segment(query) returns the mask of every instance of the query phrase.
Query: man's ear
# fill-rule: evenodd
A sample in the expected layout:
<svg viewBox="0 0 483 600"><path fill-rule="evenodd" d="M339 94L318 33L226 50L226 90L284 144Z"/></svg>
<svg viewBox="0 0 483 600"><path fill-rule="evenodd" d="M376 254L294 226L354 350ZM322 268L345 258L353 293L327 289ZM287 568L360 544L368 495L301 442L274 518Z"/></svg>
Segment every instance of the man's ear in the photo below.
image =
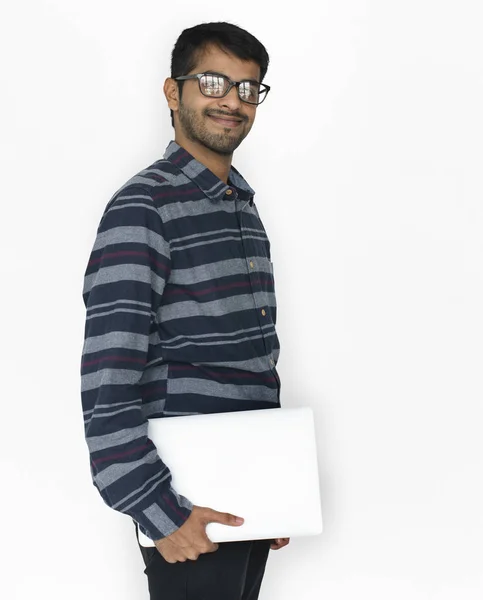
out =
<svg viewBox="0 0 483 600"><path fill-rule="evenodd" d="M177 111L179 107L179 98L178 94L179 92L177 83L172 77L167 77L164 83L163 89L168 105L171 110Z"/></svg>

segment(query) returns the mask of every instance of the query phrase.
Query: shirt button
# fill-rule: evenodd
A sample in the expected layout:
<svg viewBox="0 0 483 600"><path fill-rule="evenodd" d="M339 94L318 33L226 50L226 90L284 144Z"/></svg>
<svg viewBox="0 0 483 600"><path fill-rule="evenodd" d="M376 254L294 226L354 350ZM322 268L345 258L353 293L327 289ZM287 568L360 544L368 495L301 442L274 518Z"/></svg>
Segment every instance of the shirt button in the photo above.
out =
<svg viewBox="0 0 483 600"><path fill-rule="evenodd" d="M264 317L266 314L266 313L265 309L263 309L262 308L261 313Z"/></svg>
<svg viewBox="0 0 483 600"><path fill-rule="evenodd" d="M251 262L249 263L251 268L255 267L254 266L254 265L253 261L249 261Z"/></svg>
<svg viewBox="0 0 483 600"><path fill-rule="evenodd" d="M229 188L226 192L227 195L231 195L232 194L232 190L230 189Z"/></svg>
<svg viewBox="0 0 483 600"><path fill-rule="evenodd" d="M274 360L272 359L270 359L270 363L273 367L274 363Z"/></svg>

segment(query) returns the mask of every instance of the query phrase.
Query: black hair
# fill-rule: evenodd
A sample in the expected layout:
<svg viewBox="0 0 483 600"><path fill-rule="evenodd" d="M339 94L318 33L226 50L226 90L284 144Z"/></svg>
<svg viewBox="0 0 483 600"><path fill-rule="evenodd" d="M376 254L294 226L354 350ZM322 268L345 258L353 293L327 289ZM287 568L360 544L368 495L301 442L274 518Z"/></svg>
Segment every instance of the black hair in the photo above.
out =
<svg viewBox="0 0 483 600"><path fill-rule="evenodd" d="M200 24L182 31L176 42L172 52L171 63L171 78L187 74L194 69L207 46L213 45L236 56L242 60L252 60L260 66L260 82L262 82L267 72L269 61L269 56L263 44L250 33L236 25L226 22L211 22ZM179 97L181 99L184 81L178 81ZM173 112L170 108L171 122L174 128Z"/></svg>

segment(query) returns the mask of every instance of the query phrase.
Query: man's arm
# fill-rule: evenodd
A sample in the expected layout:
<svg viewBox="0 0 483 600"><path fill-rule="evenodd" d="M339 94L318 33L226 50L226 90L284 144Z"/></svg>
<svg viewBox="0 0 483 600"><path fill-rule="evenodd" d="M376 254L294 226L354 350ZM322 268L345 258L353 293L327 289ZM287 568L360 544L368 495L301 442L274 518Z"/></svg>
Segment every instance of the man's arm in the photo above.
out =
<svg viewBox="0 0 483 600"><path fill-rule="evenodd" d="M141 411L141 392L139 382L146 364L152 318L159 306L171 266L169 245L163 234L163 222L146 189L131 187L117 193L108 205L101 220L84 279L83 299L87 310L81 370L81 391L86 441L89 449L92 480L106 504L117 511L130 515L150 538L159 539L169 535L181 527L190 515L194 505L171 487L171 473L159 456L153 443L147 436L148 424Z"/></svg>

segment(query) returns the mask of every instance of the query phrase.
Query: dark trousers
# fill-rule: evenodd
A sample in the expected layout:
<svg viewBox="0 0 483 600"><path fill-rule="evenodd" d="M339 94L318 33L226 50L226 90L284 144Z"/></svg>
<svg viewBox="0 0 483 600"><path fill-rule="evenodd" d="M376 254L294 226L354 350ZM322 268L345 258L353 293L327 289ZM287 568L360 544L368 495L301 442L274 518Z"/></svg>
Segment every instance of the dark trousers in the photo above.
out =
<svg viewBox="0 0 483 600"><path fill-rule="evenodd" d="M147 576L150 596L150 600L258 600L259 593L272 540L262 540L220 543L216 552L200 554L197 560L188 560L184 562L168 563L155 547L143 547L138 543L145 565L144 572Z"/></svg>

